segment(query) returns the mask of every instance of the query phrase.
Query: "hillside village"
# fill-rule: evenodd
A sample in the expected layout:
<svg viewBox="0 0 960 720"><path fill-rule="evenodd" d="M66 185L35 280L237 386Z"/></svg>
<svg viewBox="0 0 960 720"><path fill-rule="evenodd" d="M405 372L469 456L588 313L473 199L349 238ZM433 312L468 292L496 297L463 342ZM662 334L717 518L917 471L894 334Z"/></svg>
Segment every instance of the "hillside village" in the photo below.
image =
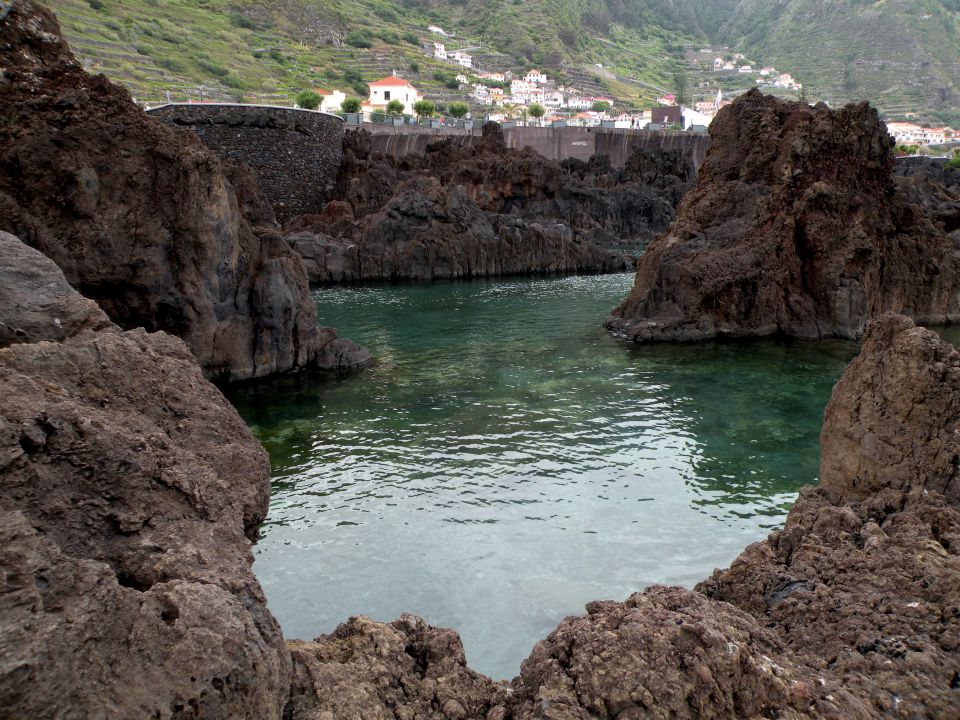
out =
<svg viewBox="0 0 960 720"><path fill-rule="evenodd" d="M662 92L650 108L625 107L609 94L586 94L571 83L560 82L539 68L530 68L523 72L481 66L479 59L465 48L450 49L447 41L454 36L438 26L430 26L427 30L438 38L422 46L423 53L432 60L449 64L455 71L456 88L468 103L467 122L478 119L521 124L663 130L668 129L705 133L717 112L745 90L743 80L749 79L761 90L807 99L802 84L789 73L770 65L756 65L742 53L728 54L725 49L704 48L694 52L688 63L705 78L691 94L697 98L689 104L675 93ZM391 75L368 83L369 96L361 101L360 112L364 121L386 120L388 115L405 115L410 119L423 114L425 96L411 81L395 70ZM954 141L958 135L951 127L930 128L907 122L890 122L887 127L899 146L932 146ZM315 88L323 100L319 109L328 112L340 112L347 97L344 91ZM438 125L448 124L443 103L427 103L426 108L439 117L430 121ZM738 88L724 94L723 85L728 85L731 77L740 79ZM390 101L400 101L403 112L389 112ZM603 71L603 66L597 63L596 70Z"/></svg>

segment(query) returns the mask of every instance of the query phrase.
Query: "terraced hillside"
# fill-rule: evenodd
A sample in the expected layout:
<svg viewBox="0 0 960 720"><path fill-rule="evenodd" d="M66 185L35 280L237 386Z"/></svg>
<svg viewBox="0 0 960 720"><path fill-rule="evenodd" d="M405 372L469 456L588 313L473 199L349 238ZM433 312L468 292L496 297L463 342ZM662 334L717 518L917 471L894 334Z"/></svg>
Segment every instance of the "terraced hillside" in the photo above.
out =
<svg viewBox="0 0 960 720"><path fill-rule="evenodd" d="M145 100L198 97L286 103L305 87L333 88L365 96L365 82L394 71L407 76L433 100L448 101L464 98L455 80L456 67L425 56L422 47L443 39L449 49L469 49L482 69L521 71L534 65L590 94L610 93L627 106L649 104L656 95L677 89L679 74L705 95L719 85L730 91L750 78L716 78L690 65L690 58L704 45L723 47L790 72L806 86L808 98L839 102L868 98L893 118L917 111L922 119L960 125L960 0L540 0L500 0L470 3L458 0L51 0L70 42L93 70L103 71ZM430 25L441 27L452 36L445 38L427 30Z"/></svg>
<svg viewBox="0 0 960 720"><path fill-rule="evenodd" d="M960 125L960 0L793 0L789 3L766 0L741 0L718 34L722 40L779 67L789 68L811 95L838 103L858 99L869 99L891 118L899 118L912 111L920 111L930 119Z"/></svg>

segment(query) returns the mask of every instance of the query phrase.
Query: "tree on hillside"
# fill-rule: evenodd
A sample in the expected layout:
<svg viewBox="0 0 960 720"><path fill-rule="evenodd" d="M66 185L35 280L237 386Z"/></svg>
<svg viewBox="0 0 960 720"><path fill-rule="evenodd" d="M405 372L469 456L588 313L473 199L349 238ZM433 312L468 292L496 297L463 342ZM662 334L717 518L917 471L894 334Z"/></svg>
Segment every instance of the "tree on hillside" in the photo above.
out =
<svg viewBox="0 0 960 720"><path fill-rule="evenodd" d="M390 100L386 107L386 112L390 115L396 116L403 114L405 108L404 103L397 99L392 99L394 100Z"/></svg>
<svg viewBox="0 0 960 720"><path fill-rule="evenodd" d="M673 79L674 93L676 97L676 101L678 105L682 105L688 103L688 79L686 73L681 69L679 69L674 72Z"/></svg>
<svg viewBox="0 0 960 720"><path fill-rule="evenodd" d="M341 111L345 113L359 113L361 109L361 102L359 98L346 98L341 104Z"/></svg>
<svg viewBox="0 0 960 720"><path fill-rule="evenodd" d="M414 112L419 118L430 117L436 112L436 106L432 101L426 100L421 100L414 103L413 108Z"/></svg>
<svg viewBox="0 0 960 720"><path fill-rule="evenodd" d="M313 90L305 89L298 93L295 98L296 104L301 108L311 110L315 110L319 108L324 98Z"/></svg>
<svg viewBox="0 0 960 720"><path fill-rule="evenodd" d="M508 120L513 120L521 109L520 105L512 103L504 103L502 108Z"/></svg>
<svg viewBox="0 0 960 720"><path fill-rule="evenodd" d="M449 114L454 118L461 119L465 117L469 111L469 106L463 102L451 102L448 109Z"/></svg>
<svg viewBox="0 0 960 720"><path fill-rule="evenodd" d="M611 108L611 104L606 101L601 100L599 101L595 101L592 106L592 111L599 113L604 113L608 112Z"/></svg>
<svg viewBox="0 0 960 720"><path fill-rule="evenodd" d="M528 109L529 115L538 121L538 125L544 116L546 111L543 105L536 103L532 103Z"/></svg>

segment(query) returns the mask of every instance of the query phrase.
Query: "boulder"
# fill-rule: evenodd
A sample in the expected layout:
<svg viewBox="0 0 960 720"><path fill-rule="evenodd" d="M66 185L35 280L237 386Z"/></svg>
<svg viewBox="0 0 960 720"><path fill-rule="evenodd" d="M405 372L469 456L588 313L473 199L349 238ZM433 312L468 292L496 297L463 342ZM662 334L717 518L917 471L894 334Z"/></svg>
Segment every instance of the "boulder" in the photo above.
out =
<svg viewBox="0 0 960 720"><path fill-rule="evenodd" d="M268 508L270 462L228 401L203 376L192 354L179 338L142 331L85 330L61 342L18 343L0 351L0 536L0 704L6 717L97 718L280 718L286 700L291 663L279 628L252 573L251 543Z"/></svg>
<svg viewBox="0 0 960 720"><path fill-rule="evenodd" d="M365 617L354 617L330 634L310 642L290 641L294 667L288 716L292 720L463 720L471 719L506 720L507 687L467 668L462 643L453 630L434 628L418 617L406 615L389 624L375 622Z"/></svg>
<svg viewBox="0 0 960 720"><path fill-rule="evenodd" d="M259 377L312 364L321 350L315 309L301 261L282 240L257 237L242 216L235 189L229 184L217 158L188 131L176 131L150 118L133 103L128 93L101 76L89 76L74 59L51 12L31 0L14 2L0 28L0 65L5 69L0 88L0 228L11 232L55 261L73 287L99 304L113 322L126 329L164 330L183 338L209 377L231 380ZM250 186L252 180L235 169L231 175L241 183L244 212L257 221L269 222L270 214Z"/></svg>
<svg viewBox="0 0 960 720"><path fill-rule="evenodd" d="M96 303L83 297L71 287L56 264L41 253L25 245L13 235L0 231L0 348L16 343L30 343L42 340L62 340L85 330L97 330L109 328L112 324Z"/></svg>
<svg viewBox="0 0 960 720"><path fill-rule="evenodd" d="M639 262L634 289L605 324L612 332L633 340L697 340L719 336L752 336L780 334L813 339L834 336L853 338L861 336L869 319L891 310L929 324L960 320L960 252L956 242L930 220L922 206L911 202L892 180L893 142L876 113L865 102L838 110L779 100L752 89L718 114L710 128L711 144L693 191L684 198L673 225L653 242Z"/></svg>

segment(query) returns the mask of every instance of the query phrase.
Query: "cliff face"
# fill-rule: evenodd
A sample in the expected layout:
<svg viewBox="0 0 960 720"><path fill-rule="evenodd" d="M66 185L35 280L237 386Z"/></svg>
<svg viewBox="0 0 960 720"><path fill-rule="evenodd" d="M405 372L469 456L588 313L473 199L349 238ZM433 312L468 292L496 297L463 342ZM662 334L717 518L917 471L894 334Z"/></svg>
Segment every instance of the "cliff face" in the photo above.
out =
<svg viewBox="0 0 960 720"><path fill-rule="evenodd" d="M693 191L685 198L670 229L654 241L639 263L634 290L607 322L608 329L634 340L694 340L718 336L753 336L779 333L805 338L860 337L868 320L890 310L930 323L960 320L960 295L956 291L960 270L960 253L956 243L896 186L892 178L892 142L875 112L864 103L837 110L781 101L752 90L721 112L711 126L711 145Z"/></svg>
<svg viewBox="0 0 960 720"><path fill-rule="evenodd" d="M675 206L692 183L694 171L690 159L673 150L654 156L638 149L624 168L615 169L602 161L552 163L531 150L508 150L497 125L488 123L483 136L471 143L441 141L428 146L425 154L393 159L371 150L369 134L359 131L346 134L344 160L333 198L320 215L295 218L285 225L286 240L304 259L311 282L364 280L434 279L559 272L608 272L628 269L647 242L673 219Z"/></svg>
<svg viewBox="0 0 960 720"><path fill-rule="evenodd" d="M149 118L132 103L128 94L101 76L89 77L78 65L60 35L56 20L46 9L27 0L15 2L0 28L0 64L5 70L0 89L0 225L57 262L72 285L93 300L121 327L168 331L184 339L208 375L231 380L262 376L311 364L333 333L317 333L315 311L301 261L283 242L273 236L257 237L238 211L237 199L215 156L188 132L176 132ZM245 193L244 208L257 206Z"/></svg>

